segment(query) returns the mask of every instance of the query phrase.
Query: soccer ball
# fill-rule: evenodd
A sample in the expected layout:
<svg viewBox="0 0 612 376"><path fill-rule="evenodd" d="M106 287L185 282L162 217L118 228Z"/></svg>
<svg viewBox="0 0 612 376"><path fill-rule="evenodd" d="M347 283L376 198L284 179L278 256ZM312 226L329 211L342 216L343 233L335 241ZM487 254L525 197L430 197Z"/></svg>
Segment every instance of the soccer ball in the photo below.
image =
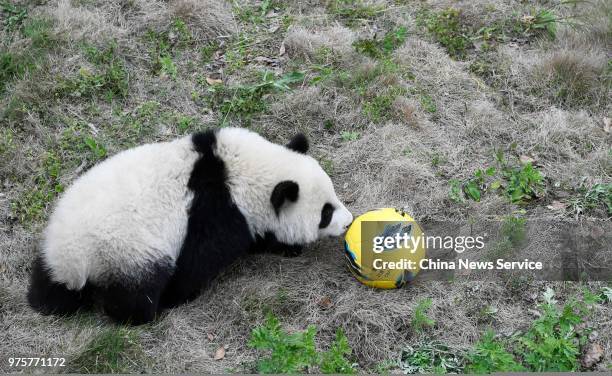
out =
<svg viewBox="0 0 612 376"><path fill-rule="evenodd" d="M402 211L392 208L384 208L370 211L356 218L349 228L345 236L345 255L348 268L358 281L370 287L386 289L400 288L408 282L412 281L420 269L419 263L425 256L426 251L422 241L423 233L421 228L412 217ZM414 240L395 243L380 244L382 239L391 237ZM383 261L392 261L384 265Z"/></svg>

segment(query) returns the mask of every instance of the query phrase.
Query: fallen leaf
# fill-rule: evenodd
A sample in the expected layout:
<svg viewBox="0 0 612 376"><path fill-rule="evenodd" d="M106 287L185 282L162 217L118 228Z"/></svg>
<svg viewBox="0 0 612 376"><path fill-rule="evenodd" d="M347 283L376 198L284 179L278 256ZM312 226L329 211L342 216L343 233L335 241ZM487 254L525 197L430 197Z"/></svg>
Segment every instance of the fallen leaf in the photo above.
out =
<svg viewBox="0 0 612 376"><path fill-rule="evenodd" d="M604 351L601 345L593 343L589 346L588 346L582 358L582 365L586 368L590 368L602 360Z"/></svg>
<svg viewBox="0 0 612 376"><path fill-rule="evenodd" d="M220 79L216 79L208 77L206 77L206 82L210 85L222 84L224 82Z"/></svg>
<svg viewBox="0 0 612 376"><path fill-rule="evenodd" d="M333 306L333 303L330 297L326 296L319 300L317 304L324 309L327 309Z"/></svg>
<svg viewBox="0 0 612 376"><path fill-rule="evenodd" d="M210 341L214 340L214 335L212 333L208 333L207 336L207 337Z"/></svg>
<svg viewBox="0 0 612 376"><path fill-rule="evenodd" d="M567 204L559 201L554 200L551 204L547 206L548 209L553 210L562 210L566 208Z"/></svg>
<svg viewBox="0 0 612 376"><path fill-rule="evenodd" d="M523 164L532 163L532 165L535 161L536 160L526 155L521 155L519 158L520 162Z"/></svg>
<svg viewBox="0 0 612 376"><path fill-rule="evenodd" d="M216 351L214 355L214 360L220 360L224 359L226 352L225 348L224 346L220 346Z"/></svg>
<svg viewBox="0 0 612 376"><path fill-rule="evenodd" d="M604 131L607 133L612 133L612 119L608 118L609 117L604 117L603 119L604 127Z"/></svg>
<svg viewBox="0 0 612 376"><path fill-rule="evenodd" d="M282 43L279 50L279 55L281 56L285 54L285 45L286 44Z"/></svg>
<svg viewBox="0 0 612 376"><path fill-rule="evenodd" d="M269 33L275 33L278 29L279 31L280 25L272 25L268 30Z"/></svg>

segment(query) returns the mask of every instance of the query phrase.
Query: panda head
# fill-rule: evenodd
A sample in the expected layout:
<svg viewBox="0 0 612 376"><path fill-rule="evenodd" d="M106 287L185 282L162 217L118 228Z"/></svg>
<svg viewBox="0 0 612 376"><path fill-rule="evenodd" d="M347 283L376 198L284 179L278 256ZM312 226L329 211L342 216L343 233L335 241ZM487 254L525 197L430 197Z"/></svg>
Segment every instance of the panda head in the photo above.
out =
<svg viewBox="0 0 612 376"><path fill-rule="evenodd" d="M307 138L302 134L297 134L285 147L299 155L291 178L276 183L270 195L270 203L277 218L277 227L274 232L276 236L280 240L291 244L311 242L320 238L338 236L344 233L353 220L353 216L337 197L332 182L330 178L316 161L311 157L306 155L309 147Z"/></svg>
<svg viewBox="0 0 612 376"><path fill-rule="evenodd" d="M307 154L309 146L305 135L297 134L287 145L280 145L270 142L253 132L238 128L226 128L220 132L221 146L218 151L228 166L229 178L233 199L245 216L254 235L261 236L274 235L277 241L289 245L304 245L322 238L342 235L352 222L353 216L337 197L331 180L316 160Z"/></svg>

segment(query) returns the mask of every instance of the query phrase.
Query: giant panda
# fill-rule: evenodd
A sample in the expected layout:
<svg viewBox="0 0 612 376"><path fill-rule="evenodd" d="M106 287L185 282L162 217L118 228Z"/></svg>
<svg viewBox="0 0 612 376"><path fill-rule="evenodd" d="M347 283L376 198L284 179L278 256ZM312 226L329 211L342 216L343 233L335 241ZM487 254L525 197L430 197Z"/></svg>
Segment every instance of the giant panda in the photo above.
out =
<svg viewBox="0 0 612 376"><path fill-rule="evenodd" d="M193 134L173 141L148 144L121 152L97 165L76 180L64 193L55 206L43 235L39 254L33 263L28 298L30 306L44 314L69 314L98 302L115 321L137 324L151 322L162 310L193 300L204 286L235 260L246 253L267 250L295 255L299 254L302 246L324 237L341 235L353 220L352 215L336 196L331 180L313 157L307 155L308 139L299 133L285 146L272 143L252 131L240 128L222 128Z"/></svg>

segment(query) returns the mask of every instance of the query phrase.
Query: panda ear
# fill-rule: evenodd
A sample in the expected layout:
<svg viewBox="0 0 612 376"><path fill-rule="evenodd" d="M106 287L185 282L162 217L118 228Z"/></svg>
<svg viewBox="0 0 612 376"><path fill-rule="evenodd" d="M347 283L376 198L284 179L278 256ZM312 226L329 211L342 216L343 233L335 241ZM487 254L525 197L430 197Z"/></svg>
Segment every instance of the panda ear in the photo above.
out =
<svg viewBox="0 0 612 376"><path fill-rule="evenodd" d="M294 136L286 146L289 149L298 152L302 154L306 154L309 148L309 143L307 137L302 133L298 133L298 134Z"/></svg>
<svg viewBox="0 0 612 376"><path fill-rule="evenodd" d="M271 195L270 200L274 208L276 215L278 216L280 208L287 200L293 202L297 201L298 197L299 189L299 185L295 182L286 180L279 183L275 186Z"/></svg>

